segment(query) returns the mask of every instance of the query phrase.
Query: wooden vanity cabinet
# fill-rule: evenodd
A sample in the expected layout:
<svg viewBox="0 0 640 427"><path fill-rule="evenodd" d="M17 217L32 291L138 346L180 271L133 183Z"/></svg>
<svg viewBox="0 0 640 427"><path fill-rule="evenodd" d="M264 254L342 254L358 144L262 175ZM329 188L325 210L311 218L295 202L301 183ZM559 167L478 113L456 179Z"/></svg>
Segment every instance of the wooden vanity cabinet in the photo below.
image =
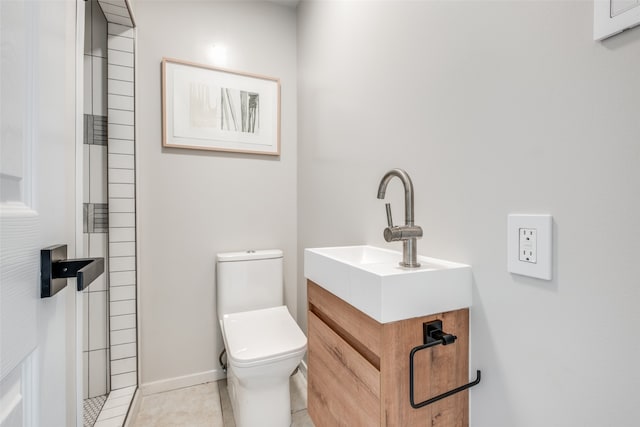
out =
<svg viewBox="0 0 640 427"><path fill-rule="evenodd" d="M468 383L468 309L464 309L394 322L381 324L311 281L307 281L308 291L308 412L316 427L355 426L405 427L418 426L449 427L468 427L468 391L464 391L419 409L411 408L409 396L409 355L412 348L423 344L423 323L438 319L443 322L443 331L457 336L456 343L446 346L439 345L416 353L414 365L414 377L415 402L420 402Z"/></svg>

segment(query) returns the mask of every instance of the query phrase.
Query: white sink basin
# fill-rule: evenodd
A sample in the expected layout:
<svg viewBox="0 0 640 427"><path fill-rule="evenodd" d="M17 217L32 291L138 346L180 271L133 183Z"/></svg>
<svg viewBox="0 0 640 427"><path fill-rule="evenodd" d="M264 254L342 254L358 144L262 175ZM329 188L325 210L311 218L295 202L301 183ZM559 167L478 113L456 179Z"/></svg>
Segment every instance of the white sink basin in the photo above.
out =
<svg viewBox="0 0 640 427"><path fill-rule="evenodd" d="M398 265L402 258L402 253L395 251L369 246L349 246L345 247L310 248L304 250L304 269L306 277L325 289L381 323L385 323L470 307L472 298L471 281L471 267L467 265L428 257L418 256L419 268L405 268Z"/></svg>

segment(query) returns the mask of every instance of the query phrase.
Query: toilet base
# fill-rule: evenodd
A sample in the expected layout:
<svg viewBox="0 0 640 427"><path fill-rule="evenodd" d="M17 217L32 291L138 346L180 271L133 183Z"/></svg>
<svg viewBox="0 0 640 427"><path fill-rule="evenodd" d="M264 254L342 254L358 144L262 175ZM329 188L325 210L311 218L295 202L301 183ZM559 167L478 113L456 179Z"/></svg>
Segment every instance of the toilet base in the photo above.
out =
<svg viewBox="0 0 640 427"><path fill-rule="evenodd" d="M271 377L265 378L252 378L248 384L237 377L230 365L227 372L227 386L233 410L236 427L289 427L291 423L291 411L289 377L285 375L278 378Z"/></svg>

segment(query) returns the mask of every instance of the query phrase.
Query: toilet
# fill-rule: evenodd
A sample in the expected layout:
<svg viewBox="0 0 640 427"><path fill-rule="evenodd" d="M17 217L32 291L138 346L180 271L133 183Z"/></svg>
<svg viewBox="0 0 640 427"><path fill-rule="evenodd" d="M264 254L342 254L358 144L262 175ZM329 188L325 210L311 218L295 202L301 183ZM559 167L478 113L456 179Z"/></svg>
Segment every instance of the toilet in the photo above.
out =
<svg viewBox="0 0 640 427"><path fill-rule="evenodd" d="M227 381L229 394L237 427L288 427L291 423L289 377L296 369L306 351L307 339L284 304L283 289L283 254L281 250L251 251L223 253L217 254L217 311L227 356Z"/></svg>

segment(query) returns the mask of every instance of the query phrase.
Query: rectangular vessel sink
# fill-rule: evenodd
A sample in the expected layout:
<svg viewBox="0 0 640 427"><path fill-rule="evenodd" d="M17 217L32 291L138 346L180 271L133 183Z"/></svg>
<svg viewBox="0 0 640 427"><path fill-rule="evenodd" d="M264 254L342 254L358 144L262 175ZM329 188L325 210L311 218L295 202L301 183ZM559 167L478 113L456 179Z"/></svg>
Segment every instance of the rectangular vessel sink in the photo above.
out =
<svg viewBox="0 0 640 427"><path fill-rule="evenodd" d="M395 251L369 246L347 246L343 247L309 248L304 251L304 271L307 278L381 323L385 323L470 307L472 298L471 281L471 267L464 264L426 257L418 256L419 268L407 268L397 265L402 259L402 253Z"/></svg>

